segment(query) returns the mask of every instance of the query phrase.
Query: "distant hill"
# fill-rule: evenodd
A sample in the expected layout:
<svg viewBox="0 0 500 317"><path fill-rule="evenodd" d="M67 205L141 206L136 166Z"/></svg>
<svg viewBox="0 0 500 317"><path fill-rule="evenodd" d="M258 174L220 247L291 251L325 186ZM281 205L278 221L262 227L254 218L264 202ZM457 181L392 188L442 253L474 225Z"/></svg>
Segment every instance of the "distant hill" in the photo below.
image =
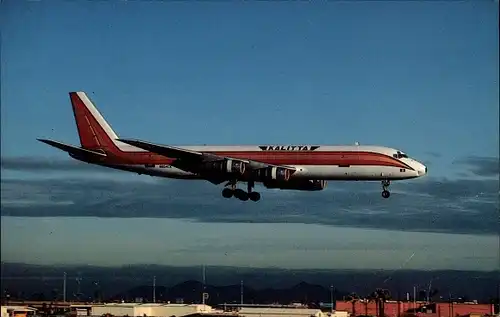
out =
<svg viewBox="0 0 500 317"><path fill-rule="evenodd" d="M497 296L500 275L499 271L491 272L457 271L415 271L401 270L396 272L375 270L302 270L243 268L235 267L206 267L206 287L210 297L208 302L240 302L240 281L244 281L244 294L245 302L255 301L261 303L275 300L330 301L330 284L337 290L337 299L348 293L355 292L365 297L378 287L388 288L395 298L399 292L401 297L405 297L406 293L413 294L413 287L416 286L423 297L432 279L432 288L438 290L437 297L448 299L450 293L453 298L463 297L485 301ZM63 280L63 272L67 272L67 299L86 299L96 297L108 299L123 296L132 299L140 296L151 302L153 277L156 276L156 294L158 300L182 298L187 302L200 301L202 273L201 267L175 267L152 265L140 265L117 267L73 266L45 266L14 263L1 263L1 282L4 293L8 292L13 297L31 298L43 296L47 299L62 298ZM79 285L76 277L81 277Z"/></svg>
<svg viewBox="0 0 500 317"><path fill-rule="evenodd" d="M317 285L302 282L292 287L281 289L268 288L256 290L249 287L243 287L244 303L267 304L278 302L284 304L294 302L310 303L313 302L329 302L331 297L330 289ZM161 301L169 301L174 302L179 299L182 299L184 303L200 303L203 285L200 281L191 280L173 286L169 288L162 286L156 288L156 300ZM208 293L209 297L206 302L209 304L234 303L240 303L241 285L216 286L210 285L205 285L204 292ZM151 298L153 290L153 286L139 286L111 297L112 300L121 300L132 301L137 298ZM343 298L348 293L335 291L335 297Z"/></svg>

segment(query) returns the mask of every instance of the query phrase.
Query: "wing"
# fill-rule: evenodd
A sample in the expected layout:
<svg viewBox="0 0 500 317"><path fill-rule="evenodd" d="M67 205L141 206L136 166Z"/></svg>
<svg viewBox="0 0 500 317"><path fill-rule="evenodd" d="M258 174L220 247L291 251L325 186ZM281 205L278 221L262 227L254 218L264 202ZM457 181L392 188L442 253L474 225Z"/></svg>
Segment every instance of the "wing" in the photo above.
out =
<svg viewBox="0 0 500 317"><path fill-rule="evenodd" d="M118 139L118 141L155 153L166 157L186 160L190 161L195 160L203 161L203 153L189 150L172 146L160 145L148 142L138 140L128 139Z"/></svg>
<svg viewBox="0 0 500 317"><path fill-rule="evenodd" d="M183 161L194 162L217 161L219 160L230 159L237 161L248 163L252 169L261 169L271 167L278 167L288 169L295 172L295 167L276 165L261 162L229 157L224 157L209 153L194 151L177 147L165 145L160 145L143 141L131 139L118 139L118 141L167 157L179 159Z"/></svg>

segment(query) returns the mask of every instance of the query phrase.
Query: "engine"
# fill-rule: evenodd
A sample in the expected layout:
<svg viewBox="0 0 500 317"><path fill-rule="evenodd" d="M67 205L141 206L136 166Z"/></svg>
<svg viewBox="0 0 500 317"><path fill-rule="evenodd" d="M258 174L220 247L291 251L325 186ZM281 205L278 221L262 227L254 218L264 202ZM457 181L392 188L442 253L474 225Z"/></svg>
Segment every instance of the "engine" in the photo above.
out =
<svg viewBox="0 0 500 317"><path fill-rule="evenodd" d="M202 164L201 168L206 171L212 172L212 171L216 172L220 172L232 174L236 174L243 175L245 172L247 163L241 161L229 159L220 160L207 162Z"/></svg>
<svg viewBox="0 0 500 317"><path fill-rule="evenodd" d="M314 191L319 191L325 189L327 186L327 181L323 180L311 180L296 179L284 182L276 181L266 181L262 184L267 188L272 189L291 190Z"/></svg>
<svg viewBox="0 0 500 317"><path fill-rule="evenodd" d="M278 167L266 167L268 168L259 169L255 171L255 173L254 177L259 180L263 182L268 181L283 181L285 182L289 180L291 175L291 171L289 169Z"/></svg>

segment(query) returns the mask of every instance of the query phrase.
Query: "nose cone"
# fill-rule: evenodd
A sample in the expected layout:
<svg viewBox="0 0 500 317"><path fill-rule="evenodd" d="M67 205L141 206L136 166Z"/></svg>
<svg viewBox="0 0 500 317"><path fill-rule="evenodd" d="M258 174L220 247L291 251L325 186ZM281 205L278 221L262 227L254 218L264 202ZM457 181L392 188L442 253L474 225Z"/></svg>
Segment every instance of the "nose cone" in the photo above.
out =
<svg viewBox="0 0 500 317"><path fill-rule="evenodd" d="M418 163L417 169L416 169L419 176L423 176L427 174L428 170L426 166L421 163Z"/></svg>
<svg viewBox="0 0 500 317"><path fill-rule="evenodd" d="M401 160L410 166L411 166L415 174L412 175L416 175L413 177L420 177L425 175L428 173L428 169L425 165L418 161L412 158L405 159L405 158Z"/></svg>

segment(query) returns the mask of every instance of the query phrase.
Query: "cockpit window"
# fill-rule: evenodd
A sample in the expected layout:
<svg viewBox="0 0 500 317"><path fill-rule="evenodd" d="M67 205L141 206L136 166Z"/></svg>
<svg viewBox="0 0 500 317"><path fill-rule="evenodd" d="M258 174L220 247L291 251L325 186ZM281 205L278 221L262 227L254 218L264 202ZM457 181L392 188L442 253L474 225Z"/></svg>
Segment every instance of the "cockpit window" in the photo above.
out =
<svg viewBox="0 0 500 317"><path fill-rule="evenodd" d="M393 157L396 158L400 159L401 158L408 158L408 157L405 153L398 151L394 154L393 153Z"/></svg>

